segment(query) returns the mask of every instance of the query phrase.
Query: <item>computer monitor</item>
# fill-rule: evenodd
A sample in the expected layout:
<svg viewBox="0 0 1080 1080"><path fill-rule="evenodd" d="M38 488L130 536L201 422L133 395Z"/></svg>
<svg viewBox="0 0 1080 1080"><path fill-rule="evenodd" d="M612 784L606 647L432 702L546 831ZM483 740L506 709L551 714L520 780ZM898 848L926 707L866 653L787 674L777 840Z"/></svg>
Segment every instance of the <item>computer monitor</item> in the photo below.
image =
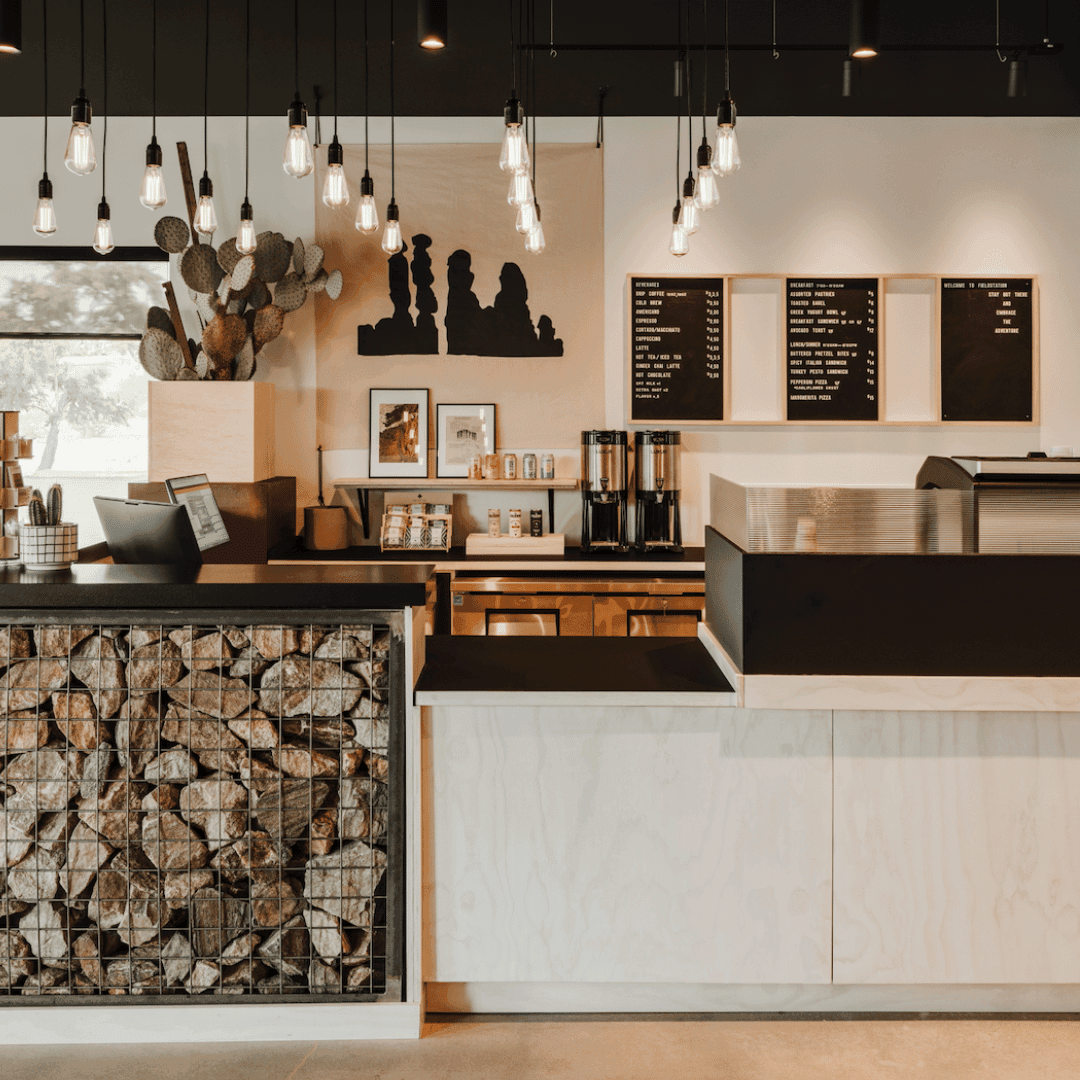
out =
<svg viewBox="0 0 1080 1080"><path fill-rule="evenodd" d="M177 504L97 496L93 499L113 562L119 564L202 565L202 556L187 509Z"/></svg>
<svg viewBox="0 0 1080 1080"><path fill-rule="evenodd" d="M230 539L209 481L205 473L165 480L170 502L187 507L200 551L226 544Z"/></svg>

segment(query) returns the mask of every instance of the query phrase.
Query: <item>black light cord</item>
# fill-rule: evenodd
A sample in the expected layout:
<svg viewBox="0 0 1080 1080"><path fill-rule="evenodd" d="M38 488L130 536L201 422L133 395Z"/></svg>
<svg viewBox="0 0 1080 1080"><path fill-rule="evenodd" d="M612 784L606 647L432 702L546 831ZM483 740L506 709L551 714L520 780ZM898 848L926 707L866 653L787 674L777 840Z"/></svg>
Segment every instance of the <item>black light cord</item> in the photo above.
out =
<svg viewBox="0 0 1080 1080"><path fill-rule="evenodd" d="M43 174L47 175L48 118L48 45L47 22L47 0L42 0L43 26L43 110L44 128L43 151Z"/></svg>
<svg viewBox="0 0 1080 1080"><path fill-rule="evenodd" d="M364 55L365 59L364 94L365 116L365 174L368 174L369 158L369 46L368 23L368 0L364 0Z"/></svg>
<svg viewBox="0 0 1080 1080"><path fill-rule="evenodd" d="M299 0L294 0L294 63L296 94L298 100L300 96L299 87L299 19L298 10Z"/></svg>
<svg viewBox="0 0 1080 1080"><path fill-rule="evenodd" d="M338 122L338 7L337 0L333 0L333 53L334 103L334 129L333 142L339 141L337 132Z"/></svg>
<svg viewBox="0 0 1080 1080"><path fill-rule="evenodd" d="M677 42L678 46L677 65L681 64L683 79L687 79L686 64L686 55L682 47L682 0L677 0L676 8L677 20ZM677 206L681 201L681 110L677 109L676 113L677 119L676 160L676 184Z"/></svg>
<svg viewBox="0 0 1080 1080"><path fill-rule="evenodd" d="M686 20L686 51L685 84L684 83L686 112L688 120L688 176L693 177L693 145L692 122L691 94L690 59L689 53L690 43L690 0L686 0L685 16Z"/></svg>
<svg viewBox="0 0 1080 1080"><path fill-rule="evenodd" d="M108 46L107 23L107 5L106 0L102 0L103 39L102 48L103 74L103 110L104 114L103 125L102 152L102 201L106 201L107 134L109 117L108 102Z"/></svg>
<svg viewBox="0 0 1080 1080"><path fill-rule="evenodd" d="M204 177L208 177L208 83L209 61L209 34L210 12L210 0L205 0L204 64Z"/></svg>
<svg viewBox="0 0 1080 1080"><path fill-rule="evenodd" d="M81 93L84 94L85 90L85 0L80 0L80 81Z"/></svg>
<svg viewBox="0 0 1080 1080"><path fill-rule="evenodd" d="M730 50L729 27L729 0L725 0L725 35L724 39L725 47L725 95L730 98ZM774 52L775 50L775 40L774 42Z"/></svg>
<svg viewBox="0 0 1080 1080"><path fill-rule="evenodd" d="M702 126L703 136L705 136L707 104L708 47L707 10L707 0L702 0L703 24L702 34L703 46L703 85L702 108Z"/></svg>
<svg viewBox="0 0 1080 1080"><path fill-rule="evenodd" d="M534 203L536 202L536 99L536 53L531 50L529 55L530 75L530 97L532 118L532 153L531 162ZM530 29L530 40L535 40L535 0L528 0Z"/></svg>
<svg viewBox="0 0 1080 1080"><path fill-rule="evenodd" d="M157 41L156 32L157 28L156 11L156 4L157 0L153 0L152 9L152 137L156 140L156 88L157 84L156 79L156 47Z"/></svg>
<svg viewBox="0 0 1080 1080"><path fill-rule="evenodd" d="M395 202L395 110L394 87L394 55L395 51L394 28L394 0L389 0L390 14L390 96L391 128L391 202Z"/></svg>
<svg viewBox="0 0 1080 1080"><path fill-rule="evenodd" d="M248 203L250 143L250 0L245 0L245 12L246 16L245 31L245 198L244 203Z"/></svg>

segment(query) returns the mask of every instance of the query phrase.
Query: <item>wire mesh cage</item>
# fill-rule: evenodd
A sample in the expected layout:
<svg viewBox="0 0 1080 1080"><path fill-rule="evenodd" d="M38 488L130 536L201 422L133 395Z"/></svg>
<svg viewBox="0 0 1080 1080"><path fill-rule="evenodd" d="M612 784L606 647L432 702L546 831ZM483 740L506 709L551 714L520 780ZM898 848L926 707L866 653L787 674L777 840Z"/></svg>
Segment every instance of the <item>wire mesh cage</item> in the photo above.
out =
<svg viewBox="0 0 1080 1080"><path fill-rule="evenodd" d="M314 995L393 999L401 997L395 947L401 924L389 883L399 829L392 796L395 736L390 700L391 633L376 623L260 623L164 625L132 624L0 625L0 1004L56 996L218 1001L255 995L309 1000Z"/></svg>

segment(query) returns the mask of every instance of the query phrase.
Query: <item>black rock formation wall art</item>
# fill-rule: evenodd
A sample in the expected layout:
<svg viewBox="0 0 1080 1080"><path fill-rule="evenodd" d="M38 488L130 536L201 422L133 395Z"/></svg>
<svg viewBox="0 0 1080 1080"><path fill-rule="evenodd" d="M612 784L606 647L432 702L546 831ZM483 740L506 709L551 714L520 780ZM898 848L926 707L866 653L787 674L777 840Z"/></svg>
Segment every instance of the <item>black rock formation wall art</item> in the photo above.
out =
<svg viewBox="0 0 1080 1080"><path fill-rule="evenodd" d="M358 354L364 355L439 354L438 330L434 317L439 305L431 287L434 282L429 251L432 241L425 233L413 236L412 280L416 288L416 322L410 313L411 296L409 282L408 245L387 260L390 298L394 308L394 314L373 325L367 324L358 326Z"/></svg>
<svg viewBox="0 0 1080 1080"><path fill-rule="evenodd" d="M444 320L448 354L503 357L563 356L563 341L556 337L551 318L542 314L534 327L527 302L528 288L523 272L515 262L504 263L499 277L500 287L492 306L483 308L473 288L472 255L464 249L455 250L447 260L447 308ZM416 289L416 319L410 313L409 265L404 251L388 258L389 291L395 314L373 325L358 326L358 351L360 355L438 354L439 349L438 328L434 317L439 305L432 287L434 278L429 250L433 241L425 234L413 236L412 281Z"/></svg>

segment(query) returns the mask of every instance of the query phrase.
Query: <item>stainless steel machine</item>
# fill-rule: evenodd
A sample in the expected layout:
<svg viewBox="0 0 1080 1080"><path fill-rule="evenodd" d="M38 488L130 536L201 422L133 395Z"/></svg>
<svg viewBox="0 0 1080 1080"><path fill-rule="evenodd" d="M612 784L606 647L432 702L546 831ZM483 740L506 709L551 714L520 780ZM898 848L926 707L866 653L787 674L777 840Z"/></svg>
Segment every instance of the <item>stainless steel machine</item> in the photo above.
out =
<svg viewBox="0 0 1080 1080"><path fill-rule="evenodd" d="M582 514L581 553L606 551L625 552L630 550L627 535L628 475L627 455L628 443L626 431L614 430L582 431Z"/></svg>
<svg viewBox="0 0 1080 1080"><path fill-rule="evenodd" d="M956 489L972 494L964 520L964 550L983 553L1073 554L1080 551L1080 459L1072 457L1051 457L1035 452L1024 458L965 456L927 458L917 476L916 488Z"/></svg>
<svg viewBox="0 0 1080 1080"><path fill-rule="evenodd" d="M680 491L679 457L681 446L681 437L679 431L637 431L635 435L636 510L635 521L635 546L639 553L660 550L678 553L682 551L679 503Z"/></svg>

